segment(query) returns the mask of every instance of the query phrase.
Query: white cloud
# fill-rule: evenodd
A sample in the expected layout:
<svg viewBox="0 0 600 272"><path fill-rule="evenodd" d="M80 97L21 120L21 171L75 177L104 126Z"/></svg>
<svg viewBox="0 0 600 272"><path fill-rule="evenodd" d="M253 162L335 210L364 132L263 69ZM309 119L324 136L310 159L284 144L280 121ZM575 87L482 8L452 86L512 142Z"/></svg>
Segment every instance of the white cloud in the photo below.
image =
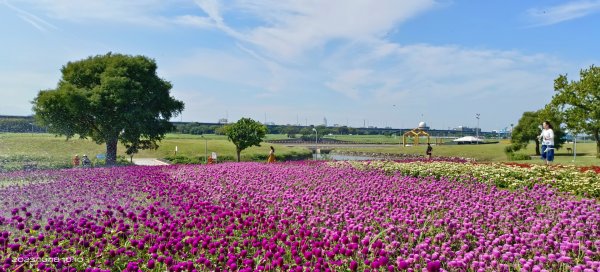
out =
<svg viewBox="0 0 600 272"><path fill-rule="evenodd" d="M359 99L360 97L359 91L357 89L365 86L365 84L371 81L370 78L374 72L368 69L364 69L356 68L358 69L345 70L341 72L334 78L330 81L324 84L331 89L340 93L353 99Z"/></svg>
<svg viewBox="0 0 600 272"><path fill-rule="evenodd" d="M395 104L402 115L414 114L415 108L422 112L444 112L447 120L460 118L461 112L472 111L471 107L480 106L491 112L480 111L488 117L509 103L515 111L534 109L544 104L551 95L553 78L572 66L547 55L488 49L475 49L458 45L436 44L404 44L387 40L387 33L396 31L401 24L440 5L435 1L359 0L236 0L228 1L206 0L179 0L174 1L144 0L120 1L14 0L11 5L28 12L18 14L39 30L52 28L41 17L72 22L94 21L183 27L183 31L192 31L190 41L201 37L207 29L221 31L233 39L215 39L217 45L211 49L178 47L178 52L165 52L160 58L160 74L174 83L174 92L188 103L187 112L196 109L198 115L207 114L201 109L211 106L222 113L229 107L231 116L260 113L263 107L271 115L291 114L294 120L299 113L322 121L321 111L329 111L331 122L346 123L335 119L353 118L357 109L365 109L364 118L375 119L386 114L386 110ZM595 2L581 2L568 8L569 4L545 9L554 15L543 19L551 23L595 12ZM68 53L79 52L76 58L61 58L62 62L83 57L97 50L91 46L73 46ZM30 75L21 82L35 82L35 75ZM43 86L50 87L55 85L57 77ZM231 100L249 100L253 103L235 103ZM0 82L17 85L5 78L0 78ZM105 49L115 47L107 39ZM197 101L205 98L205 94L212 95L209 100ZM34 90L40 87L20 86ZM239 109L239 114L231 111L234 107ZM592 10L583 12L582 5ZM268 108L270 102L278 107Z"/></svg>
<svg viewBox="0 0 600 272"><path fill-rule="evenodd" d="M460 99L485 92L503 92L510 94L516 91L521 94L526 93L539 92L540 88L532 88L532 79L539 79L539 75L547 75L549 70L559 61L548 56L540 55L526 55L511 51L485 50L477 50L453 46L437 46L421 44L404 46L396 45L394 50L390 44L384 44L371 50L373 54L357 61L354 65L361 67L380 67L375 75L370 78L372 86L379 86L379 89L389 92L406 90L413 93L424 92L434 95L442 95L447 99ZM381 55L381 46L387 51L387 55Z"/></svg>
<svg viewBox="0 0 600 272"><path fill-rule="evenodd" d="M564 4L555 6L529 9L527 12L528 18L534 22L534 26L545 26L554 24L587 16L600 11L600 1L596 0L585 0L583 1L571 1Z"/></svg>
<svg viewBox="0 0 600 272"><path fill-rule="evenodd" d="M276 90L288 93L303 92L302 88L316 88L310 95L320 95L317 90L329 90L341 95L349 104L354 106L395 104L406 106L423 106L425 110L433 104L440 105L437 109L455 110L462 105L494 99L499 103L507 103L515 97L529 96L514 103L519 106L536 103L543 105L539 98L551 96L552 80L566 66L561 61L547 55L525 54L515 51L475 49L454 45L402 44L385 41L385 33L392 31L401 23L437 5L433 2L414 2L382 1L375 3L364 1L309 1L239 0L226 9L211 1L196 1L212 22L219 22L219 28L236 39L239 44L238 49L250 57L229 53L210 53L211 57L193 60L193 65L174 65L220 81L249 86L266 92ZM235 28L227 24L229 13L250 15L260 22L253 26L246 25L242 28ZM213 69L191 68L195 65L219 66ZM487 109L497 109L501 105L493 104ZM448 105L447 101L456 101L454 105ZM368 14L378 14L367 18Z"/></svg>
<svg viewBox="0 0 600 272"><path fill-rule="evenodd" d="M259 61L247 55L240 54L236 55L221 51L206 49L182 58L176 58L164 61L161 70L167 78L179 78L200 77L226 83L232 85L236 84L259 89L264 90L269 84L271 76L269 70Z"/></svg>
<svg viewBox="0 0 600 272"><path fill-rule="evenodd" d="M215 25L213 21L209 18L205 17L189 15L181 15L183 16L178 16L174 18L173 22L176 24L201 28L213 28Z"/></svg>
<svg viewBox="0 0 600 272"><path fill-rule="evenodd" d="M304 1L296 0L281 1L277 0L237 0L233 6L236 11L251 14L255 18L261 20L263 24L252 29L243 31L231 29L224 21L222 12L215 0L197 0L199 7L227 33L241 41L247 42L260 48L265 55L284 60L293 60L308 50L323 46L327 43L337 39L350 40L365 40L385 35L390 28L434 6L435 1L406 1L382 0L375 3L368 0L356 0L352 1L342 0L319 1L315 0Z"/></svg>

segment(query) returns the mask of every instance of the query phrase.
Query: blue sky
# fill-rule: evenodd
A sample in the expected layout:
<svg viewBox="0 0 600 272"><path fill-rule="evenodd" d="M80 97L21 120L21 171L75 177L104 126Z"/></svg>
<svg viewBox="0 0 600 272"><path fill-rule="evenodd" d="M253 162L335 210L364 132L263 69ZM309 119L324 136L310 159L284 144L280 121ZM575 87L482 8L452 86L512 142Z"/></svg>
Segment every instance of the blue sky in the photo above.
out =
<svg viewBox="0 0 600 272"><path fill-rule="evenodd" d="M510 1L312 0L170 0L89 1L57 0L0 0L0 115L31 115L31 101L41 89L54 88L60 78L60 67L68 62L110 52L149 56L158 62L160 76L173 83L172 95L186 103L186 110L176 120L212 122L227 116L231 122L243 117L280 124L321 124L326 117L329 125L415 127L422 119L434 128L476 125L476 112L481 114L480 125L483 130L501 129L516 123L523 112L542 108L553 96L553 79L566 72L570 79L578 79L578 70L600 64L600 1Z"/></svg>

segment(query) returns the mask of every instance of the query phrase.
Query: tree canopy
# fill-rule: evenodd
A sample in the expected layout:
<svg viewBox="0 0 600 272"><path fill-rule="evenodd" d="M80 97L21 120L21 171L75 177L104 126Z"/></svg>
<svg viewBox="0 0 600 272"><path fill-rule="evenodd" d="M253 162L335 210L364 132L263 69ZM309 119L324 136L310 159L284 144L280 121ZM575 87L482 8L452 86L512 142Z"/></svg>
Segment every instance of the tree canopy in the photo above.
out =
<svg viewBox="0 0 600 272"><path fill-rule="evenodd" d="M517 150L526 147L530 141L534 141L536 146L536 155L540 155L540 142L538 138L541 132L541 124L545 121L549 121L553 125L555 148L560 149L565 142L564 137L565 133L560 126L561 122L560 114L556 110L549 106L548 106L543 109L533 112L524 112L517 125L514 127L511 139L514 145L513 149Z"/></svg>
<svg viewBox="0 0 600 272"><path fill-rule="evenodd" d="M128 154L133 154L140 149L157 148L157 142L163 139L165 133L173 129L170 119L184 109L184 103L170 96L171 84L157 76L157 67L155 61L144 56L134 56L108 53L73 62L69 62L61 68L62 77L55 89L41 90L33 101L33 111L38 122L49 127L50 132L70 138L78 134L80 138L90 138L99 144L106 143L106 164L116 163L117 144L119 140L126 146Z"/></svg>
<svg viewBox="0 0 600 272"><path fill-rule="evenodd" d="M249 118L242 118L235 123L225 126L223 130L225 134L228 138L236 147L237 161L240 162L240 155L243 150L249 147L254 146L259 146L265 136L267 132L267 128L260 123Z"/></svg>
<svg viewBox="0 0 600 272"><path fill-rule="evenodd" d="M580 72L580 79L577 81L569 81L566 74L562 75L555 79L554 84L555 94L552 100L551 104L559 108L564 118L564 122L568 129L576 133L587 133L593 135L596 141L597 157L600 158L600 71L600 67L592 66L588 69L582 69Z"/></svg>

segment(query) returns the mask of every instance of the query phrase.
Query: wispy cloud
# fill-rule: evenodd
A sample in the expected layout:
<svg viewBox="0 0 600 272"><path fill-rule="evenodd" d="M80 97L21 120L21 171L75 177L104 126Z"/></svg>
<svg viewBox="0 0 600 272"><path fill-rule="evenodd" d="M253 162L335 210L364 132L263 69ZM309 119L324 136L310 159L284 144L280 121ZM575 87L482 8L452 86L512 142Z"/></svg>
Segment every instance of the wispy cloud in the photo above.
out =
<svg viewBox="0 0 600 272"><path fill-rule="evenodd" d="M534 8L527 11L528 18L533 22L533 26L543 26L550 25L587 16L596 13L600 11L600 1L596 0L588 0L584 1L570 1L561 5L539 8Z"/></svg>
<svg viewBox="0 0 600 272"><path fill-rule="evenodd" d="M207 76L223 80L252 82L253 87L290 92L302 91L301 86L309 86L322 90L329 90L358 103L369 101L373 103L419 103L444 96L440 103L449 99L469 100L474 97L530 94L539 95L550 86L539 86L539 82L553 82L545 75L558 73L558 60L546 55L524 54L514 51L473 49L452 45L410 44L405 45L387 41L385 35L406 21L429 9L435 8L437 4L432 1L381 1L376 4L364 0L350 1L334 0L326 2L316 1L239 0L225 10L213 0L195 1L212 21L242 44L239 49L253 58L246 59L226 53L211 61L231 67L244 67L250 71L267 71L269 76L256 80L216 75L220 69L205 71ZM261 22L255 26L235 29L227 24L228 12L249 14ZM365 8L378 15L366 18ZM274 84L267 78L280 78L278 84ZM306 76L289 76L302 73Z"/></svg>
<svg viewBox="0 0 600 272"><path fill-rule="evenodd" d="M51 30L52 29L57 29L57 27L50 23L31 13L17 7L11 4L8 0L4 0L3 3L8 7L17 13L19 17L37 29L43 32L48 32L50 27Z"/></svg>
<svg viewBox="0 0 600 272"><path fill-rule="evenodd" d="M170 23L173 19L166 18L160 15L168 6L183 3L179 0L170 1L168 2L157 0L137 0L123 1L115 0L93 1L81 0L83 1L63 0L13 0L14 5L27 6L32 10L39 14L43 14L48 17L58 20L77 22L93 22L97 21L126 23L142 25L161 26Z"/></svg>
<svg viewBox="0 0 600 272"><path fill-rule="evenodd" d="M202 40L202 43L179 44L177 51L161 48L148 53L158 55L160 73L174 83L174 92L192 106L187 107L184 119L195 114L201 120L208 114L206 108L221 115L229 109L230 116L261 115L270 108L269 114L277 123L296 118L298 114L321 120L325 111L329 120L346 120L360 114L360 126L367 119L385 118L394 109L401 117L430 112L445 120L469 119L475 107L485 116L499 116L497 120L514 119L524 110L531 110L545 103L542 98L551 96L553 77L572 66L549 55L524 53L520 51L485 49L439 43L407 43L391 33L402 32L404 23L426 12L449 5L432 0L232 0L228 1L208 0L129 0L82 1L63 0L4 0L19 17L43 32L54 27L41 18L63 23L84 22L94 26L100 23L113 22L124 29L139 26L177 28L189 41ZM588 15L598 10L600 0L572 2L568 4L527 11L538 25L547 25ZM74 50L65 50L72 55L60 57L62 62L95 53L98 47L74 46ZM509 117L499 115L507 106L512 109ZM60 76L54 75L54 80L42 86L52 86ZM0 77L0 81L18 84L5 77ZM102 37L110 48L114 47L106 37ZM208 47L193 47L200 44Z"/></svg>
<svg viewBox="0 0 600 272"><path fill-rule="evenodd" d="M262 49L264 53L279 58L290 60L299 57L308 50L319 48L334 40L356 41L365 40L383 36L393 27L435 6L435 2L430 0L422 1L405 1L385 0L379 1L375 4L368 0L356 0L352 1L340 0L321 1L315 0L302 1L294 0L290 1L264 0L253 1L245 0L238 0L235 5L239 9L261 19L263 24L244 33L244 39Z"/></svg>
<svg viewBox="0 0 600 272"><path fill-rule="evenodd" d="M214 23L210 18L206 17L197 16L191 15L181 15L183 16L178 16L173 19L173 22L180 25L201 28L211 28L216 27Z"/></svg>

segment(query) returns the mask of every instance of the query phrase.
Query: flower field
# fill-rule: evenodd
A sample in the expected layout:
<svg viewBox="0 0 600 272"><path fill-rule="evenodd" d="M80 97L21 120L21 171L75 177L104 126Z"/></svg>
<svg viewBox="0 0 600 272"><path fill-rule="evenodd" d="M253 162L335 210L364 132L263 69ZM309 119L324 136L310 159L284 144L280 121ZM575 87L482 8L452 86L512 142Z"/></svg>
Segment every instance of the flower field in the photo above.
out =
<svg viewBox="0 0 600 272"><path fill-rule="evenodd" d="M405 175L392 164L379 166L388 170L333 166L327 163L302 162L274 164L253 163L154 167L129 167L0 173L0 271L122 271L434 271L600 271L600 205L596 200L560 192L552 185L542 182L512 190L499 189L493 182L481 182L475 169L469 179L465 173L459 181L442 176Z"/></svg>
<svg viewBox="0 0 600 272"><path fill-rule="evenodd" d="M600 176L597 172L597 168L589 167L564 166L558 165L547 167L543 165L509 164L497 163L483 164L465 161L422 161L403 161L399 162L383 161L361 162L349 162L352 166L362 169L381 169L389 173L400 173L404 175L416 177L424 177L433 176L437 178L443 177L460 180L470 180L474 178L482 182L493 184L501 188L512 188L531 187L537 184L544 184L549 185L559 190L579 195L591 197L600 197ZM337 165L346 165L346 162L338 162Z"/></svg>

